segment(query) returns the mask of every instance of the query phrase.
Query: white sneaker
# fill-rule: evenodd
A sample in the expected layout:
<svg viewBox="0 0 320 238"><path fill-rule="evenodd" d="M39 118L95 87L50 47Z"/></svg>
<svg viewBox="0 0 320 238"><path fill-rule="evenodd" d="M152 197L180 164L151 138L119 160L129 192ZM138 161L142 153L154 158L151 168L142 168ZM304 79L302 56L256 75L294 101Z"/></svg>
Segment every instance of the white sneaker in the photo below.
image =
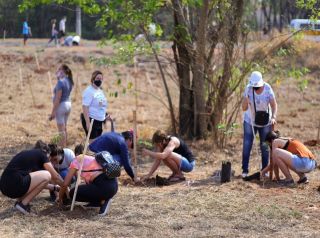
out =
<svg viewBox="0 0 320 238"><path fill-rule="evenodd" d="M248 173L242 173L242 178L244 178L248 176Z"/></svg>
<svg viewBox="0 0 320 238"><path fill-rule="evenodd" d="M109 212L112 200L112 199L107 200L109 201L105 201L103 205L101 205L100 210L98 216L104 216L108 214Z"/></svg>

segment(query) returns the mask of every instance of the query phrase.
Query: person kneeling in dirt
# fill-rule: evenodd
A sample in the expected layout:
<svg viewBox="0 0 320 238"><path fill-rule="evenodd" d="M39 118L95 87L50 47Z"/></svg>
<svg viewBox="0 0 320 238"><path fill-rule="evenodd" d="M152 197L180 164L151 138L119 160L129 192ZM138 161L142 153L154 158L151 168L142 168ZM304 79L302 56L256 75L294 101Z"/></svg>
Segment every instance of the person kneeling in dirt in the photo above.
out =
<svg viewBox="0 0 320 238"><path fill-rule="evenodd" d="M149 156L153 157L155 160L148 174L143 177L142 180L149 179L152 175L157 169L162 161L172 171L172 175L169 178L169 182L173 182L182 180L186 180L182 172L191 172L195 165L195 158L191 151L185 143L184 141L179 138L173 136L167 135L164 131L158 130L153 134L152 142L156 148L156 152L147 149L143 149L143 154Z"/></svg>
<svg viewBox="0 0 320 238"><path fill-rule="evenodd" d="M50 161L55 169L64 180L68 172L70 164L74 160L75 156L74 152L71 149L67 148L62 149L56 144L47 144L41 140L38 140L35 145L34 149L42 149L46 147L48 147L50 151L49 158ZM50 191L50 197L52 201L56 200L58 191ZM73 182L76 181L74 177Z"/></svg>
<svg viewBox="0 0 320 238"><path fill-rule="evenodd" d="M132 149L133 147L133 131L125 131L120 134L115 132L110 132L104 133L100 136L95 139L89 146L89 148L92 152L97 153L104 151L108 151L113 157L113 158L119 162L121 166L123 166L126 172L131 178L134 182L138 182L139 180L134 174L130 161L129 148Z"/></svg>
<svg viewBox="0 0 320 238"><path fill-rule="evenodd" d="M14 156L5 168L0 180L0 189L3 194L11 198L17 199L14 207L25 215L30 213L30 201L39 194L42 190L46 188L53 191L57 189L57 186L48 183L52 182L59 185L63 185L63 180L59 174L55 170L49 160L48 155L50 152L48 148L46 150L32 149L23 151Z"/></svg>
<svg viewBox="0 0 320 238"><path fill-rule="evenodd" d="M70 166L69 171L60 190L59 195L59 203L61 206L64 202L64 195L68 188L73 178L79 170L80 166L80 162L83 158L83 164L82 171L80 175L85 181L86 184L79 185L75 200L81 202L89 202L84 206L87 208L91 208L100 207L99 216L104 216L108 213L113 196L117 193L118 189L118 183L116 178L108 178L106 174L96 160L95 157L80 154L73 161ZM68 194L72 199L75 189L73 187ZM99 154L95 155L98 156Z"/></svg>
<svg viewBox="0 0 320 238"><path fill-rule="evenodd" d="M305 145L296 139L280 137L280 132L270 131L266 136L265 143L269 145L271 152L272 160L275 167L280 169L286 178L286 179L279 182L285 185L290 185L295 183L291 175L289 170L294 171L299 177L298 184L304 183L308 183L308 179L304 173L308 173L317 168L317 164L315 156L312 153ZM272 165L268 164L270 165L260 172L263 177L265 172L271 169ZM276 171L276 178L279 179L279 176Z"/></svg>

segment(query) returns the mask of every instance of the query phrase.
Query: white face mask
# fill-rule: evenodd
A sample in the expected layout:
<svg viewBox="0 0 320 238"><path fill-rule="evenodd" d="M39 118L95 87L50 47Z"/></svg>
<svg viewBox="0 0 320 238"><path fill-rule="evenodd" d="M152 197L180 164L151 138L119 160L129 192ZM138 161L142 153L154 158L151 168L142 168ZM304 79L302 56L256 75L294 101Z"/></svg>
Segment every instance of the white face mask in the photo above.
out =
<svg viewBox="0 0 320 238"><path fill-rule="evenodd" d="M57 79L61 79L65 76L64 75L62 70L58 70L56 73L56 74Z"/></svg>

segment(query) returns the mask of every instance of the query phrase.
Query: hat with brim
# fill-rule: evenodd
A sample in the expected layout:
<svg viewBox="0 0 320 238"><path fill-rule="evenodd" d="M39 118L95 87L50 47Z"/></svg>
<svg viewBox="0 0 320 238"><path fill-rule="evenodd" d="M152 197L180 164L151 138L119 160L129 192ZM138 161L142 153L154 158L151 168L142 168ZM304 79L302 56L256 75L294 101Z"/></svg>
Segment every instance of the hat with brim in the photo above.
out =
<svg viewBox="0 0 320 238"><path fill-rule="evenodd" d="M262 87L264 84L263 77L262 79L262 74L258 71L253 71L249 79L249 86L254 87Z"/></svg>

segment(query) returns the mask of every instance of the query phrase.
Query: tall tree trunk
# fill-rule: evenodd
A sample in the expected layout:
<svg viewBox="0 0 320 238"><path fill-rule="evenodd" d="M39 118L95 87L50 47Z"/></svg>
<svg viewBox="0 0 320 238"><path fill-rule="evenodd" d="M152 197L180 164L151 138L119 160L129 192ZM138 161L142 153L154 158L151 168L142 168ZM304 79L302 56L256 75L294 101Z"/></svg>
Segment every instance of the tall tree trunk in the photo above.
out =
<svg viewBox="0 0 320 238"><path fill-rule="evenodd" d="M201 7L200 12L200 18L198 24L197 31L197 35L195 57L194 62L192 62L193 81L194 95L194 119L195 117L194 133L197 138L204 138L207 131L207 119L208 115L207 115L205 110L206 106L205 97L205 82L206 74L205 76L204 66L206 57L207 29L208 18L209 0L204 0Z"/></svg>
<svg viewBox="0 0 320 238"><path fill-rule="evenodd" d="M232 0L232 6L233 6L228 18L229 20L229 27L228 31L224 45L225 49L224 63L223 68L223 72L222 76L218 82L217 88L218 92L218 96L214 108L214 118L213 125L218 125L222 121L223 117L223 111L226 106L227 102L226 97L228 90L228 85L232 75L231 69L233 64L233 56L234 48L238 40L241 24L241 20L243 15L244 5L244 0ZM218 131L216 128L214 131L214 137L218 139Z"/></svg>
<svg viewBox="0 0 320 238"><path fill-rule="evenodd" d="M193 92L191 88L190 67L190 57L187 49L183 41L180 40L184 38L179 30L175 30L175 35L172 48L176 65L178 77L179 77L180 96L179 101L179 134L188 138L192 138L193 134L192 130L194 122L193 117L193 111L191 105L193 105ZM173 14L174 20L174 26L176 27L179 25L176 10Z"/></svg>
<svg viewBox="0 0 320 238"><path fill-rule="evenodd" d="M280 6L279 5L279 10L280 14L279 12L280 17L279 22L279 30L282 34L284 22L284 13L285 15L284 10L284 3L283 5L284 0L280 0L279 4Z"/></svg>

